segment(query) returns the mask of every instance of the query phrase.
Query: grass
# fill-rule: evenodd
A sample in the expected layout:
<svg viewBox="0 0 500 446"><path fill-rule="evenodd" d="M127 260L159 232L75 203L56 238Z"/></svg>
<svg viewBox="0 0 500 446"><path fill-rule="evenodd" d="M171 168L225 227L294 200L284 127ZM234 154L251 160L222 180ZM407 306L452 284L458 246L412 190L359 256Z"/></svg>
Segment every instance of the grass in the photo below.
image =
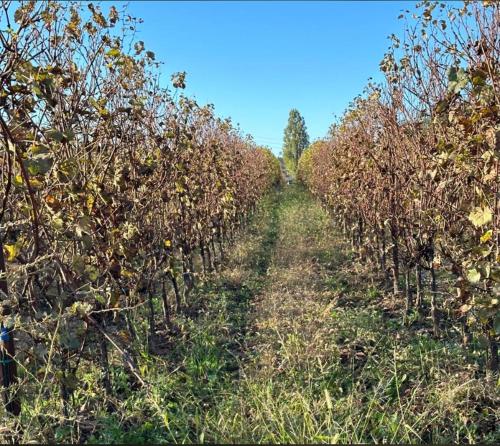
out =
<svg viewBox="0 0 500 446"><path fill-rule="evenodd" d="M80 423L78 440L93 443L336 443L394 442L417 443L483 442L500 443L498 397L497 384L481 377L471 353L464 351L456 340L434 340L427 326L415 328L404 326L398 306L387 312L388 295L378 287L367 269L355 263L347 245L331 226L330 220L318 204L297 185L272 194L264 201L248 229L238 237L219 279L209 280L196 290L197 311L175 321L180 333L168 343L168 351L160 356L143 353L140 366L149 386L138 390L131 390L126 374L120 367L113 368L113 381L117 398L115 412L110 414L104 407L91 413ZM54 441L69 441L75 438L74 429L60 427ZM95 372L88 371L88 393L95 381Z"/></svg>

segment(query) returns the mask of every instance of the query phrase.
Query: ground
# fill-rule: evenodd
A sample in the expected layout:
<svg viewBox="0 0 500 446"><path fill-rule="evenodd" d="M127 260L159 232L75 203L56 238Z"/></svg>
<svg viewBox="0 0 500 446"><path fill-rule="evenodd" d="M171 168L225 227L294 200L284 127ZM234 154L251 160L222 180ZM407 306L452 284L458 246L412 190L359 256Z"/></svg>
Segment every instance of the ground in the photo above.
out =
<svg viewBox="0 0 500 446"><path fill-rule="evenodd" d="M376 277L369 268L360 266L320 205L304 189L292 185L267 197L247 228L240 233L226 260L222 275L208 279L197 289L195 302L187 317L176 319L177 333L162 356L144 355L141 370L147 378L147 388L132 392L123 385L117 411L111 414L103 409L92 421L92 432L86 440L92 442L196 442L236 443L405 442L500 442L500 434L495 424L498 419L498 387L480 374L470 357L454 340L442 341L433 339L425 322L415 327L404 326L399 306L378 288ZM120 372L118 368L112 382L120 384Z"/></svg>

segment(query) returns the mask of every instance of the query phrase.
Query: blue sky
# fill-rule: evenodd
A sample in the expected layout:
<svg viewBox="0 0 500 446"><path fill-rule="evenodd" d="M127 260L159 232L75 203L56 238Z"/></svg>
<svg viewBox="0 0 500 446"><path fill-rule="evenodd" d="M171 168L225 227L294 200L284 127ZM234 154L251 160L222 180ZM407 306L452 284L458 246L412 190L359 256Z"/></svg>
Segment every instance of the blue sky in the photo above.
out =
<svg viewBox="0 0 500 446"><path fill-rule="evenodd" d="M329 2L301 1L260 2L256 1L182 2L137 2L131 1L128 9L131 14L144 19L137 36L164 64L162 68L165 83L170 82L170 74L177 71L187 71L187 93L195 97L200 104L213 103L218 116L230 116L244 132L252 134L258 143L270 146L277 155L281 149L283 133L290 108L297 108L305 118L311 140L324 136L335 115L340 115L352 99L364 89L369 77L379 78L378 65L389 44L388 35L401 32L403 21L396 19L402 9L413 8L415 2L385 1L375 2L333 1Z"/></svg>

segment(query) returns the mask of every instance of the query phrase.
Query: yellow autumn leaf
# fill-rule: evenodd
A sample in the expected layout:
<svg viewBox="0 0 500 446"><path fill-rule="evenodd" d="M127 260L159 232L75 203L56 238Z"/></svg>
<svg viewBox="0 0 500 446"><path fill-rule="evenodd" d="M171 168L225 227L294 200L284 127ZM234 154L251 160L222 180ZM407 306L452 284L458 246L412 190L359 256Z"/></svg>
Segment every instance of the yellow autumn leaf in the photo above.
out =
<svg viewBox="0 0 500 446"><path fill-rule="evenodd" d="M6 260L10 262L14 261L17 256L19 253L21 248L19 244L5 244L4 247L4 252L5 250L7 256Z"/></svg>
<svg viewBox="0 0 500 446"><path fill-rule="evenodd" d="M47 146L33 143L33 144L30 145L30 151L33 155L44 154L48 153L49 151L47 147Z"/></svg>
<svg viewBox="0 0 500 446"><path fill-rule="evenodd" d="M89 194L86 199L86 203L89 213L92 212L93 206L95 202L95 200L94 196Z"/></svg>
<svg viewBox="0 0 500 446"><path fill-rule="evenodd" d="M20 174L13 176L13 182L14 186L19 187L21 187L23 184L23 179L21 175Z"/></svg>
<svg viewBox="0 0 500 446"><path fill-rule="evenodd" d="M126 278L130 278L134 277L134 272L125 268L122 268L121 271L121 275Z"/></svg>
<svg viewBox="0 0 500 446"><path fill-rule="evenodd" d="M38 190L42 188L43 187L43 183L39 180L35 178L31 178L30 180L30 184L33 189Z"/></svg>
<svg viewBox="0 0 500 446"><path fill-rule="evenodd" d="M490 229L482 235L480 239L481 243L485 243L492 239L492 230Z"/></svg>

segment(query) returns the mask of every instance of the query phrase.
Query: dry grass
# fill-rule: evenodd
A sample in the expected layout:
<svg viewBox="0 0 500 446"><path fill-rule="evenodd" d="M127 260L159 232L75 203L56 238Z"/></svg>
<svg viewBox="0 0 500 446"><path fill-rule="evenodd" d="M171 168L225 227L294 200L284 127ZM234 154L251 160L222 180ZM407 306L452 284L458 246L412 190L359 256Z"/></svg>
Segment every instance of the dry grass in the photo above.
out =
<svg viewBox="0 0 500 446"><path fill-rule="evenodd" d="M252 303L251 327L246 342L248 351L243 362L238 391L211 415L208 430L212 432L211 440L221 442L241 441L260 442L363 442L372 441L409 442L432 441L491 441L500 437L491 422L498 413L498 398L483 402L484 416L470 408L464 401L471 401L472 390L476 396L487 391L489 385L482 380L472 379L460 356L452 354L442 355L448 347L425 337L419 339L393 318L400 315L401 304L382 290L374 292L377 282L369 266L358 264L351 259L348 248L332 227L323 210L302 191L293 189L287 191L280 201L276 247L272 255L262 290ZM461 379L454 379L453 370L462 370ZM417 350L424 359L415 358Z"/></svg>
<svg viewBox="0 0 500 446"><path fill-rule="evenodd" d="M474 360L453 341L442 342L431 338L425 320L417 329L403 325L401 303L377 287L378 279L369 266L354 261L347 245L332 227L326 214L310 196L298 187L289 187L268 197L250 225L228 252L225 267L220 278L205 281L193 296L197 302L197 311L174 321L179 330L162 356L144 354L139 364L150 387L136 391L129 389L124 371L116 365L113 370L117 410L111 414L104 409L94 410L84 419L72 420L69 430L59 419L51 424L50 414L32 413L34 425L44 423L44 438L27 435L23 440L112 442L189 443L260 443L473 442L500 443L498 386L480 377ZM99 398L89 388L79 396L82 405ZM87 370L87 376L79 378L92 383L98 379L96 370ZM56 397L43 406L49 408L58 403ZM74 433L80 427L86 434Z"/></svg>

